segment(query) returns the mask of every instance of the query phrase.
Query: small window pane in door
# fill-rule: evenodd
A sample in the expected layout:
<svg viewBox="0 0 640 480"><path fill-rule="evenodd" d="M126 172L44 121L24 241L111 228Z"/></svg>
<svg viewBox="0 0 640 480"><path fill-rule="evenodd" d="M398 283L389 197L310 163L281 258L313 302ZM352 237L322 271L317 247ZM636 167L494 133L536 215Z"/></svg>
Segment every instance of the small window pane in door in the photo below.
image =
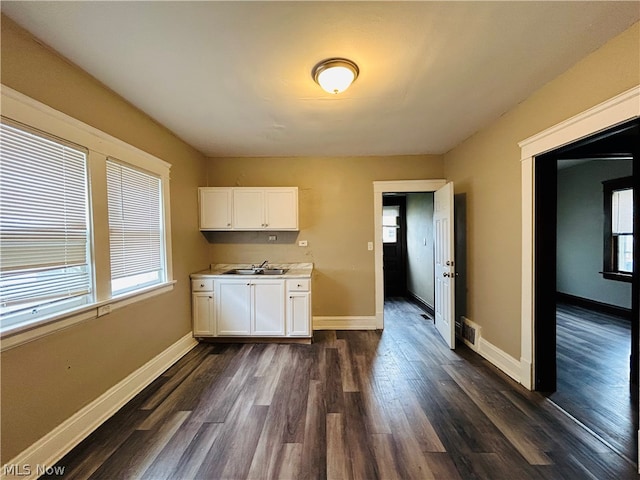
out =
<svg viewBox="0 0 640 480"><path fill-rule="evenodd" d="M383 233L382 237L383 239L383 243L397 243L397 234L399 213L399 206L396 205L392 206L383 206Z"/></svg>

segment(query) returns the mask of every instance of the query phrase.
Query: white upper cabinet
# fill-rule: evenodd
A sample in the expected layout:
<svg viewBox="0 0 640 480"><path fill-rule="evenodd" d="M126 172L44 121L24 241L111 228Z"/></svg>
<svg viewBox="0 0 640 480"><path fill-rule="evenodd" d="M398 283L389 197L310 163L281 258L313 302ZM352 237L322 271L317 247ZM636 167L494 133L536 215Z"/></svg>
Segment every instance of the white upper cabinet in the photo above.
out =
<svg viewBox="0 0 640 480"><path fill-rule="evenodd" d="M229 230L232 226L232 190L229 188L204 187L199 189L199 214L200 230Z"/></svg>
<svg viewBox="0 0 640 480"><path fill-rule="evenodd" d="M265 216L265 228L276 230L298 230L298 188L272 188L264 190Z"/></svg>
<svg viewBox="0 0 640 480"><path fill-rule="evenodd" d="M204 187L200 189L200 230L206 230L298 230L298 187Z"/></svg>
<svg viewBox="0 0 640 480"><path fill-rule="evenodd" d="M263 189L253 189L243 188L243 189L233 189L233 228L247 230L260 230L265 228L264 201L264 193Z"/></svg>

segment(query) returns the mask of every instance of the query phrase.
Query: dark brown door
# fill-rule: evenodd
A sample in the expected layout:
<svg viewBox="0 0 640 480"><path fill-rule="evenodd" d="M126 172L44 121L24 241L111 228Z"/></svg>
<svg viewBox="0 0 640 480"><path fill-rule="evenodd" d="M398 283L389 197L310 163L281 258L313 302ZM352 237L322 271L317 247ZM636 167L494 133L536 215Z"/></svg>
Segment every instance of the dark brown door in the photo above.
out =
<svg viewBox="0 0 640 480"><path fill-rule="evenodd" d="M400 296L406 296L406 219L405 215L406 205L406 196L397 195L383 196L383 197L383 255L384 285L385 297Z"/></svg>

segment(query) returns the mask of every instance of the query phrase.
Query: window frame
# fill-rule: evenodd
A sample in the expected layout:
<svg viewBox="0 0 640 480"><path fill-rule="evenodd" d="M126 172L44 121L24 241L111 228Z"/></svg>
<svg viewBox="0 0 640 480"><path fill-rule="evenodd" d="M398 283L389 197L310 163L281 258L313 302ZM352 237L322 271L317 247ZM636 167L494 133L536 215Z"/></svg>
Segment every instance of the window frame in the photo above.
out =
<svg viewBox="0 0 640 480"><path fill-rule="evenodd" d="M125 306L172 290L176 282L173 278L171 235L170 194L170 164L136 147L1 84L0 94L2 105L2 117L14 125L22 125L25 129L39 131L49 136L87 148L88 154L90 244L94 287L94 302L27 323L23 323L0 330L0 351L6 350L83 321L91 320ZM164 234L165 280L161 283L115 296L111 295L111 284L106 175L106 162L108 157L116 158L127 165L156 175L161 178L162 198L162 212L164 224Z"/></svg>
<svg viewBox="0 0 640 480"><path fill-rule="evenodd" d="M22 306L8 313L9 326L3 328L10 329L12 325L36 322L41 319L48 318L56 314L93 303L95 287L91 242L92 226L89 211L90 194L89 187L88 151L83 147L2 117L2 124L7 128L5 140L9 143L9 151L21 156L17 177L11 177L10 190L17 188L22 197L8 201L15 211L21 205L19 216L9 214L8 218L13 218L13 225L17 221L20 226L21 246L12 248L9 241L9 259L13 256L10 252L16 250L24 255L24 243L26 237L42 246L54 248L53 257L46 257L47 262L59 261L53 269L51 264L33 264L34 260L46 261L37 255L28 259L17 269L34 276L43 273L80 266L84 268L82 285L87 291L71 296L53 296L48 299L31 297L22 302ZM82 255L80 259L77 246L68 250L68 228L78 228L80 211L83 224ZM45 223L55 237L47 236L48 240L38 238L32 225L32 214L39 218L39 223ZM65 194L65 183L80 181L83 189L79 197L79 190L72 195ZM35 205L46 206L50 216L40 216L31 209ZM48 188L41 183L46 180L50 188L53 178L61 182L47 195L42 194ZM43 164L54 165L62 160L63 164L56 172L41 169ZM75 205L70 218L59 213L66 208L67 201ZM25 157L36 157L47 156L41 165L39 161L26 167L22 161L26 159L27 165L34 160ZM69 252L74 251L75 265L69 263ZM16 269L10 268L6 271L7 277L12 277ZM65 247L64 251L55 247L63 239ZM31 320L31 315L37 312L35 320ZM16 171L8 164L9 172ZM59 223L61 218L66 219L64 224ZM20 205L29 198L33 200ZM41 173L33 175L37 169ZM12 237L10 228L7 233ZM77 208L81 202L82 209Z"/></svg>
<svg viewBox="0 0 640 480"><path fill-rule="evenodd" d="M612 223L612 215L613 193L616 191L625 190L634 188L632 176L603 181L604 214L603 243L603 269L602 274L604 279L626 282L632 282L633 276L633 272L621 272L617 267L618 245L614 238Z"/></svg>

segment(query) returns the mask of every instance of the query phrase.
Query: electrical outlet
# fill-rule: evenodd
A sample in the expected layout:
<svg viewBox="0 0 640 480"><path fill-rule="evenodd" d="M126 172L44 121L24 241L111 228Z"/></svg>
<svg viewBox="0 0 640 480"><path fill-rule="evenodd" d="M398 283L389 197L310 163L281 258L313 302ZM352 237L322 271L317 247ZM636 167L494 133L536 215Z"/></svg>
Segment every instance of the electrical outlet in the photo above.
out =
<svg viewBox="0 0 640 480"><path fill-rule="evenodd" d="M269 235L268 238L269 241L275 241L277 240L277 236L275 235Z"/></svg>
<svg viewBox="0 0 640 480"><path fill-rule="evenodd" d="M111 305L104 305L97 308L97 315L98 317L106 315L110 313L111 313Z"/></svg>
<svg viewBox="0 0 640 480"><path fill-rule="evenodd" d="M373 249L373 242L368 242L367 247L368 251L372 251Z"/></svg>
<svg viewBox="0 0 640 480"><path fill-rule="evenodd" d="M308 241L306 240L301 240L298 242L298 246L303 247L307 247L308 245Z"/></svg>

